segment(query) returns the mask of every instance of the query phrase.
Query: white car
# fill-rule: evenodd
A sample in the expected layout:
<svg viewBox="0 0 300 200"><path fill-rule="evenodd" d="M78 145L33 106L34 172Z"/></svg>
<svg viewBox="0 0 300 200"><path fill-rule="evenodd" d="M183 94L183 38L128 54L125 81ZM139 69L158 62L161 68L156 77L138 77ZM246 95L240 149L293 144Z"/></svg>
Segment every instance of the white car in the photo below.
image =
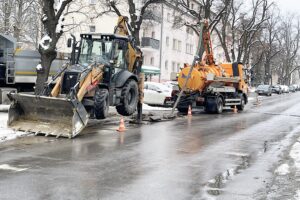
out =
<svg viewBox="0 0 300 200"><path fill-rule="evenodd" d="M285 85L281 85L281 87L283 91L283 93L289 93L289 87Z"/></svg>
<svg viewBox="0 0 300 200"><path fill-rule="evenodd" d="M145 82L144 85L144 103L150 105L168 106L172 106L174 102L172 101L171 97L172 89L167 87L164 85L160 83L152 82Z"/></svg>
<svg viewBox="0 0 300 200"><path fill-rule="evenodd" d="M174 88L178 88L178 82L176 81L165 81L167 82L163 82L162 84L169 88L173 90Z"/></svg>

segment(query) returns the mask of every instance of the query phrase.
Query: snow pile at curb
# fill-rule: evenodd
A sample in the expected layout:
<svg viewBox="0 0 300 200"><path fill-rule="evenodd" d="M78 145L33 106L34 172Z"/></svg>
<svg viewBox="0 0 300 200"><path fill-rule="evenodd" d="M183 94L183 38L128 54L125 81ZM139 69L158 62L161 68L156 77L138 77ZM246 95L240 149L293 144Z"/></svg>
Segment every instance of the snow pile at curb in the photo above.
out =
<svg viewBox="0 0 300 200"><path fill-rule="evenodd" d="M7 124L7 114L5 113L0 113L0 143L5 141L10 140L17 139L15 138L25 135L27 135L23 132L16 132L8 128L7 127L6 122Z"/></svg>
<svg viewBox="0 0 300 200"><path fill-rule="evenodd" d="M299 189L294 197L296 200L300 200L300 191Z"/></svg>
<svg viewBox="0 0 300 200"><path fill-rule="evenodd" d="M283 164L279 166L275 171L276 174L281 175L285 175L289 173L290 172L289 169L289 165L287 164Z"/></svg>
<svg viewBox="0 0 300 200"><path fill-rule="evenodd" d="M169 107L153 107L146 104L143 104L143 110L162 110L169 111L173 109Z"/></svg>
<svg viewBox="0 0 300 200"><path fill-rule="evenodd" d="M10 106L11 105L0 105L0 112L8 112L8 110Z"/></svg>
<svg viewBox="0 0 300 200"><path fill-rule="evenodd" d="M290 154L290 156L294 161L294 166L297 170L298 173L300 173L300 138L298 138L298 140L293 146L291 150L289 156Z"/></svg>

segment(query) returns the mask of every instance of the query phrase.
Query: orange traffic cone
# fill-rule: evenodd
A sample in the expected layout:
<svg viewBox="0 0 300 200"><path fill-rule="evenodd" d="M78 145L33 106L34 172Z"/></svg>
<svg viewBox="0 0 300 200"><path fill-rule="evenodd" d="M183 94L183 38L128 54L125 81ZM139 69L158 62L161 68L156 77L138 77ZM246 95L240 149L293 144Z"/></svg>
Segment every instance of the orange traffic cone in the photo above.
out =
<svg viewBox="0 0 300 200"><path fill-rule="evenodd" d="M192 112L191 105L189 105L188 112L188 116L192 116Z"/></svg>
<svg viewBox="0 0 300 200"><path fill-rule="evenodd" d="M235 113L239 113L238 112L236 105L235 105L233 109L234 114Z"/></svg>
<svg viewBox="0 0 300 200"><path fill-rule="evenodd" d="M119 128L116 130L119 132L124 132L125 130L125 125L123 117L121 117Z"/></svg>

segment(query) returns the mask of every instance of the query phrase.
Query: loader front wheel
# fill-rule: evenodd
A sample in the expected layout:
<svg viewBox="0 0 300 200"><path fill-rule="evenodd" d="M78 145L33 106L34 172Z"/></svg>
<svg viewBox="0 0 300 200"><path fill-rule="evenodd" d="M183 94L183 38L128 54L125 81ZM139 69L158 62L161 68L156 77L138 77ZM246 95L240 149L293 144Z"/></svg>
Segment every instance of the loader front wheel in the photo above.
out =
<svg viewBox="0 0 300 200"><path fill-rule="evenodd" d="M94 111L96 119L104 119L108 116L109 104L109 93L107 89L97 89L95 93L94 100Z"/></svg>
<svg viewBox="0 0 300 200"><path fill-rule="evenodd" d="M116 105L117 112L121 115L125 116L129 116L133 114L135 111L137 107L138 99L139 95L138 91L138 87L137 82L131 79L127 81L127 82L122 89L122 94L121 92L122 97L121 104L117 106Z"/></svg>

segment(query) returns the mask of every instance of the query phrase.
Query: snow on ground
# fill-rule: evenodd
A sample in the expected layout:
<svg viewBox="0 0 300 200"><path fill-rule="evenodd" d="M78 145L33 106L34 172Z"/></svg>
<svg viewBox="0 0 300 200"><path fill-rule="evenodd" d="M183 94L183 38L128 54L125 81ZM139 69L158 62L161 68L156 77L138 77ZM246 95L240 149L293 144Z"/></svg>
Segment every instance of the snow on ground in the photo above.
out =
<svg viewBox="0 0 300 200"><path fill-rule="evenodd" d="M25 135L25 133L23 132L16 132L8 128L7 127L7 113L0 113L0 143L5 141L14 139L21 136Z"/></svg>
<svg viewBox="0 0 300 200"><path fill-rule="evenodd" d="M296 200L300 200L300 191L299 189L294 197Z"/></svg>
<svg viewBox="0 0 300 200"><path fill-rule="evenodd" d="M169 111L173 109L169 107L156 107L150 106L146 104L143 104L143 110L148 110L146 111L151 110L162 110Z"/></svg>
<svg viewBox="0 0 300 200"><path fill-rule="evenodd" d="M300 138L298 138L297 142L294 144L291 150L289 155L291 155L289 156L293 159L294 163L294 166L297 170L298 173L300 173Z"/></svg>
<svg viewBox="0 0 300 200"><path fill-rule="evenodd" d="M290 172L289 169L289 165L287 164L283 164L279 166L275 171L276 174L281 175L285 175L289 173Z"/></svg>

